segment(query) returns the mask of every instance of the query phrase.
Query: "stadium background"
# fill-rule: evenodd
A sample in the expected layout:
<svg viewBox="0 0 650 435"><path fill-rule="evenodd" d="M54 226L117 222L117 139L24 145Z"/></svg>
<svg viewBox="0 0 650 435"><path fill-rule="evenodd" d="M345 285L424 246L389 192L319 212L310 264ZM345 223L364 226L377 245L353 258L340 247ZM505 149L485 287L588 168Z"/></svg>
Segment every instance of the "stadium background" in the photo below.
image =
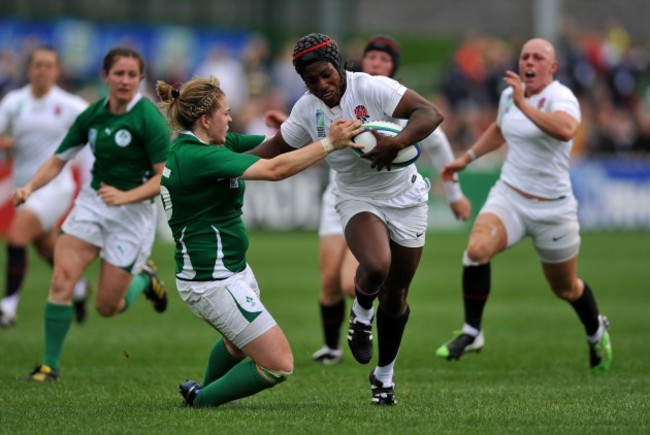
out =
<svg viewBox="0 0 650 435"><path fill-rule="evenodd" d="M322 1L260 0L174 2L165 0L131 1L91 1L3 0L0 21L0 95L23 82L24 57L36 43L50 43L62 52L65 69L64 86L93 101L104 92L97 73L103 53L116 44L132 44L146 56L149 70L143 89L148 92L157 78L181 82L195 74L214 73L221 77L235 109L235 131L268 132L260 122L260 112L269 106L288 110L304 88L291 68L287 51L297 36L315 30L331 34L340 41L353 68L360 56L365 38L374 33L388 33L398 38L404 48L399 79L444 107L447 121L443 126L458 153L464 151L494 112L495 85L489 82L513 65L514 47L533 34L545 36L564 47L577 27L581 30L580 43L587 56L597 42L602 53L618 49L619 60L602 75L604 81L620 82L626 94L611 97L620 111L596 115L593 122L587 116L600 96L582 101L587 126L601 118L639 118L636 146L625 141L626 122L602 127L600 137L584 133L577 142L572 178L581 207L580 218L584 229L650 229L650 106L648 56L649 29L642 18L650 13L650 3L645 1L537 0L465 0L461 9L455 1L408 1L395 8L393 1L335 0ZM320 166L281 183L251 183L244 216L249 226L273 229L315 229L318 223L319 194L327 175ZM500 154L476 164L462 176L463 185L477 212L492 182L498 177ZM456 223L445 205L442 189L434 185L431 197L430 230L467 230L467 224ZM11 188L6 179L9 169L5 164L0 170L1 231L13 211L7 201ZM469 77L459 89L455 73L458 68L493 68L482 78ZM580 64L573 66L577 77L600 73L598 62L605 63L592 53L591 71L579 70ZM422 160L421 170L435 182L438 174ZM473 58L480 50L497 53L478 60ZM470 80L484 80L480 88ZM577 80L575 86L590 86Z"/></svg>
<svg viewBox="0 0 650 435"><path fill-rule="evenodd" d="M393 34L403 46L401 79L446 108L445 127L457 152L462 152L493 113L485 75L476 87L457 87L458 71L480 70L493 53L512 55L523 39L540 33L562 43L564 28L556 18L569 14L583 30L582 49L588 48L591 69L577 63L578 77L619 78L628 94L582 94L587 121L578 143L572 172L585 229L579 270L597 290L600 304L612 323L616 360L609 376L593 379L588 375L583 333L572 312L549 292L529 240L494 260L493 293L484 324L490 340L484 352L454 364L434 359L433 353L461 320L460 261L468 227L454 223L437 190L432 191L431 230L447 229L430 237L408 298L413 310L396 372L400 403L396 409L368 409L367 367L356 364L347 351L342 365L326 368L311 363L310 354L321 344L317 310L317 242L318 196L326 174L320 167L280 183L249 183L246 218L253 227L249 258L263 289L266 304L285 330L295 353L296 374L287 384L228 407L196 413L181 406L176 386L185 376L200 377L204 358L216 334L190 313L172 289L169 309L162 317L140 301L118 319L108 321L92 312L86 326L73 326L64 355L61 383L45 386L21 382L31 365L41 357L43 311L51 270L33 251L17 328L0 332L0 433L215 433L215 429L227 433L650 433L650 349L647 344L650 271L647 267L650 217L650 172L642 122L650 104L647 94L650 1L644 0L408 0L404 2L352 0L204 0L182 1L150 0L0 0L0 94L23 83L24 56L35 43L50 42L63 53L67 74L62 84L92 101L105 91L97 76L101 57L112 44L132 43L146 55L149 68L145 92L158 77L182 79L212 55L213 48L228 48L228 59L245 66L249 95L236 118L256 120L252 107L267 108L277 90L301 90L284 50L300 35L316 30L330 33L342 42L351 59L368 36L378 32ZM498 173L500 154L474 163L463 182L477 209ZM152 253L167 283L174 283L170 245L158 242ZM269 48L260 68L251 68L252 46ZM258 122L237 122L236 129L262 129ZM592 116L595 107L611 105L618 109ZM0 199L9 197L11 186L0 182ZM96 262L89 272L93 279L98 275ZM5 263L4 250L0 250L0 265ZM637 128L630 134L630 118Z"/></svg>

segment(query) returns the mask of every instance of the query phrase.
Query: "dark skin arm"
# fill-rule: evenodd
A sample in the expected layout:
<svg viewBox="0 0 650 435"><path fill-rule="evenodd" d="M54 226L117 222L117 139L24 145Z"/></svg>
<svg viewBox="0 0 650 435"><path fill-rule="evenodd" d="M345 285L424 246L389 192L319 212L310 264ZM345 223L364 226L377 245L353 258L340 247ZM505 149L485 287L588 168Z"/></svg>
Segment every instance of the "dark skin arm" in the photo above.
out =
<svg viewBox="0 0 650 435"><path fill-rule="evenodd" d="M392 161L401 149L418 142L431 134L440 124L444 118L436 106L417 93L409 89L405 93L395 109L393 117L404 119L408 119L408 123L399 134L393 137L384 136L371 130L371 133L377 138L377 147L362 156L372 160L371 167L380 170L384 168L390 170Z"/></svg>
<svg viewBox="0 0 650 435"><path fill-rule="evenodd" d="M271 138L262 143L253 149L246 153L251 154L261 157L265 159L270 159L278 155L295 150L295 148L291 147L283 138L279 129L276 134Z"/></svg>

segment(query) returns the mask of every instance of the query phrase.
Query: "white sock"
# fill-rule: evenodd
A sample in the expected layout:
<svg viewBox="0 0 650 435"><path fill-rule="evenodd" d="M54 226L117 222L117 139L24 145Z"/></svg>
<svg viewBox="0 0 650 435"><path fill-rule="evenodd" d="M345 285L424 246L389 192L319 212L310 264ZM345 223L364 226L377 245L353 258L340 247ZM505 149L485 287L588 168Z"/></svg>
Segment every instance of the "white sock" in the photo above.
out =
<svg viewBox="0 0 650 435"><path fill-rule="evenodd" d="M86 278L82 277L77 282L74 287L73 292L73 301L80 301L85 299L88 295L88 287L89 283Z"/></svg>
<svg viewBox="0 0 650 435"><path fill-rule="evenodd" d="M462 330L463 333L476 337L480 334L480 330L475 328L472 326L466 323L465 323Z"/></svg>
<svg viewBox="0 0 650 435"><path fill-rule="evenodd" d="M366 324L371 324L373 320L374 312L373 308L367 309L360 306L355 298L353 304L352 309L358 320Z"/></svg>
<svg viewBox="0 0 650 435"><path fill-rule="evenodd" d="M15 317L20 297L19 293L16 293L4 298L0 301L0 309L6 316L11 317Z"/></svg>
<svg viewBox="0 0 650 435"><path fill-rule="evenodd" d="M394 371L394 367L395 359L389 364L382 367L377 366L374 370L374 374L377 379L382 382L383 386L387 387L393 384L392 380Z"/></svg>
<svg viewBox="0 0 650 435"><path fill-rule="evenodd" d="M588 336L587 337L587 341L592 344L595 344L601 341L603 335L605 331L605 327L603 322L600 318L599 321L599 327L595 334Z"/></svg>

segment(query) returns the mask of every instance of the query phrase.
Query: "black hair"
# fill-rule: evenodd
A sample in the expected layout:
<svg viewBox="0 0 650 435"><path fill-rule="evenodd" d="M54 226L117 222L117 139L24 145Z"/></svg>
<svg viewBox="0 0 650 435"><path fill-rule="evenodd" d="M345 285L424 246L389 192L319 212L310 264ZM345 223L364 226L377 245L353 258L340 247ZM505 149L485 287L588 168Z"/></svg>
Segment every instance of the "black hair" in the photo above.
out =
<svg viewBox="0 0 650 435"><path fill-rule="evenodd" d="M340 50L335 40L324 34L318 33L311 33L299 39L294 47L292 59L297 73L302 77L307 66L315 62L322 61L330 62L338 72L341 78L342 83L345 84L345 78L346 76L345 67Z"/></svg>

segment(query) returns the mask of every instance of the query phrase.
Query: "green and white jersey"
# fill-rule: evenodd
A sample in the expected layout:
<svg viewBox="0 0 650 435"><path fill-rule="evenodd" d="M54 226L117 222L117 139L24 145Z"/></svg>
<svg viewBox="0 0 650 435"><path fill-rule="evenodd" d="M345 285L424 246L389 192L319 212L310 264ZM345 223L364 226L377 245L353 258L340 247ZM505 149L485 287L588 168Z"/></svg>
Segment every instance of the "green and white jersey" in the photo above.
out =
<svg viewBox="0 0 650 435"><path fill-rule="evenodd" d="M169 148L169 129L163 116L155 105L139 93L129 104L125 113L116 115L107 110L107 99L101 100L91 105L77 117L55 153L59 158L69 161L89 142L95 158L92 170L91 187L96 190L104 183L122 190L129 190L141 185L154 175L153 164L165 162Z"/></svg>
<svg viewBox="0 0 650 435"><path fill-rule="evenodd" d="M242 153L253 148L263 141L266 137L227 133L225 145L207 145L190 132L182 132L172 143L161 181L161 198L175 242L176 277L183 280L207 281L225 278L246 269L246 253L249 243L247 234L241 217L245 184L239 177L260 158L256 156Z"/></svg>

